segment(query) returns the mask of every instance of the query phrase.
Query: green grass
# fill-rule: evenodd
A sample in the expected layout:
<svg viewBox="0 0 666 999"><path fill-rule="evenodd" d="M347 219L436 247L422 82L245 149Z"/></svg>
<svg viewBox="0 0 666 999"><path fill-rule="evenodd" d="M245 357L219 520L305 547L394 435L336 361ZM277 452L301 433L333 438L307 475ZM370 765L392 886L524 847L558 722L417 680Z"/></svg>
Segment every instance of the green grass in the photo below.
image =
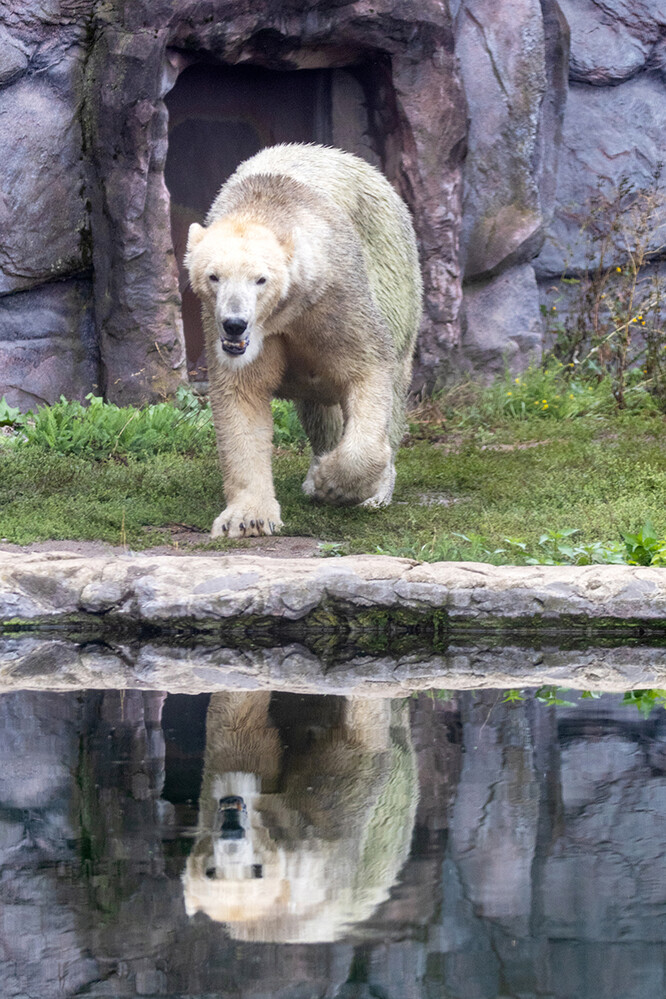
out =
<svg viewBox="0 0 666 999"><path fill-rule="evenodd" d="M624 551L624 534L639 534L650 521L656 538L666 537L666 476L665 419L643 394L632 411L614 412L606 385L578 383L559 409L555 397L571 386L558 371L528 373L519 384L509 378L486 390L467 385L423 406L413 417L411 433L398 457L398 479L392 506L380 511L313 506L300 491L310 458L292 409L282 403L275 406L277 451L273 465L286 534L319 538L323 554L382 552L430 560L478 560L498 563L538 561L585 561L585 548L592 561L611 545ZM86 409L64 402L27 418L5 408L4 436L0 436L0 538L21 544L52 539L101 540L138 549L168 540L169 525L186 525L206 532L222 507L222 486L207 407L189 393L182 393L176 404L125 411L93 400ZM224 540L214 547L234 548L236 544Z"/></svg>

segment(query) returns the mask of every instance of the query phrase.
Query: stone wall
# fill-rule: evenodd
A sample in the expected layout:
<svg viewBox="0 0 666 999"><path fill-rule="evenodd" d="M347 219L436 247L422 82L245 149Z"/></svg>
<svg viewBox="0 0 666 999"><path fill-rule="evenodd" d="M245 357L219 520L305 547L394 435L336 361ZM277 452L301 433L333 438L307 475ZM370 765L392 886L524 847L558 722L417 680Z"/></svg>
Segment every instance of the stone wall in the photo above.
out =
<svg viewBox="0 0 666 999"><path fill-rule="evenodd" d="M88 0L29 0L22 7L0 0L0 142L7 153L0 166L0 394L24 407L94 391L125 402L168 393L186 376L181 305L169 220L169 197L164 178L169 129L164 99L182 70L199 60L277 70L322 69L335 73L331 136L376 159L412 207L421 248L426 290L424 323L417 359L414 388L448 380L469 369L488 377L508 364L518 371L539 355L543 338L539 293L567 266L581 266L570 206L581 204L601 180L627 176L640 186L651 177L659 161L666 119L666 13L660 0L457 0L419 0L409 5L380 0L370 8L362 3L255 3L250 13L229 0L135 2ZM345 105L359 107L363 98L369 134L359 139ZM364 94L351 94L348 68L366 75Z"/></svg>
<svg viewBox="0 0 666 999"><path fill-rule="evenodd" d="M505 362L518 371L539 353L544 333L538 309L548 287L567 270L574 273L586 264L576 213L603 183L617 184L624 176L639 189L648 186L663 156L663 136L666 125L666 10L660 0L558 0L462 0L456 15L456 47L469 108L469 153L466 161L461 252L466 280L463 316L463 363L487 375L503 369Z"/></svg>

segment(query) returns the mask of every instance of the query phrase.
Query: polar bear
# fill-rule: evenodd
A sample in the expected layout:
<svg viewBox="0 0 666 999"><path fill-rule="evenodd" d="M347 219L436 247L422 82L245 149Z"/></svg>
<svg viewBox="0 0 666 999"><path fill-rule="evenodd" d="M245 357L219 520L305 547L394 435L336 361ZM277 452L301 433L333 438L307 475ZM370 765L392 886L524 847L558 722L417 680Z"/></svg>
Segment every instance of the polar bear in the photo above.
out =
<svg viewBox="0 0 666 999"><path fill-rule="evenodd" d="M193 289L201 301L210 383L210 395L227 505L212 525L212 536L240 537L275 533L282 525L271 473L272 431L271 396L293 399L312 448L312 461L302 489L316 501L376 507L390 503L395 479L394 456L404 430L404 408L421 311L422 286L413 226L406 206L378 170L349 153L315 145L288 144L268 147L241 165L217 195L203 227L195 223L189 229L185 261Z"/></svg>
<svg viewBox="0 0 666 999"><path fill-rule="evenodd" d="M207 716L206 748L197 835L183 875L185 907L190 917L199 911L224 924L234 939L262 942L330 942L338 939L369 917L387 895L408 855L418 796L415 756L410 737L408 705L402 700L291 695L232 691L212 695Z"/></svg>

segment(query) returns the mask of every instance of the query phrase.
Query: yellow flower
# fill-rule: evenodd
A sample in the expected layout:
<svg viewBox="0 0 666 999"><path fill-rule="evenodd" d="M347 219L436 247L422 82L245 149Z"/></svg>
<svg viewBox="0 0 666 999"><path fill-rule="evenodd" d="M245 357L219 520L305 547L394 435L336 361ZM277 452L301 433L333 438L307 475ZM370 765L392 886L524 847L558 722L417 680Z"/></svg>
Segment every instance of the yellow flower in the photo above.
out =
<svg viewBox="0 0 666 999"><path fill-rule="evenodd" d="M557 311L557 307L554 305L551 307L552 311Z"/></svg>
<svg viewBox="0 0 666 999"><path fill-rule="evenodd" d="M541 401L545 404L547 404L547 400L545 399L544 399Z"/></svg>
<svg viewBox="0 0 666 999"><path fill-rule="evenodd" d="M542 408L545 410L545 409L549 408L548 405L548 403L545 403Z"/></svg>
<svg viewBox="0 0 666 999"><path fill-rule="evenodd" d="M574 396L571 392L569 395L569 398L573 400L574 398Z"/></svg>
<svg viewBox="0 0 666 999"><path fill-rule="evenodd" d="M642 315L638 315L637 318L639 320L643 320L643 316Z"/></svg>
<svg viewBox="0 0 666 999"><path fill-rule="evenodd" d="M516 384L520 384L520 378L518 377L517 376L514 380Z"/></svg>
<svg viewBox="0 0 666 999"><path fill-rule="evenodd" d="M511 391L507 391L506 395L511 397L512 393Z"/></svg>
<svg viewBox="0 0 666 999"><path fill-rule="evenodd" d="M621 273L622 273L622 268L619 266L616 267L616 272Z"/></svg>

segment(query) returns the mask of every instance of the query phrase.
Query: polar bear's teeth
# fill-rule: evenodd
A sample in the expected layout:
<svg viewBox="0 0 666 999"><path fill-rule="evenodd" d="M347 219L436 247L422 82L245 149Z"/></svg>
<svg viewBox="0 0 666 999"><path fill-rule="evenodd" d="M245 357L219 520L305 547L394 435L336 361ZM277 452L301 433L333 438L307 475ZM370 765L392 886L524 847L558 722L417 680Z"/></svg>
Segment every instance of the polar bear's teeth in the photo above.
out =
<svg viewBox="0 0 666 999"><path fill-rule="evenodd" d="M224 339L222 341L222 346L225 351L231 354L243 354L247 348L249 342L249 338L241 341L231 341Z"/></svg>

